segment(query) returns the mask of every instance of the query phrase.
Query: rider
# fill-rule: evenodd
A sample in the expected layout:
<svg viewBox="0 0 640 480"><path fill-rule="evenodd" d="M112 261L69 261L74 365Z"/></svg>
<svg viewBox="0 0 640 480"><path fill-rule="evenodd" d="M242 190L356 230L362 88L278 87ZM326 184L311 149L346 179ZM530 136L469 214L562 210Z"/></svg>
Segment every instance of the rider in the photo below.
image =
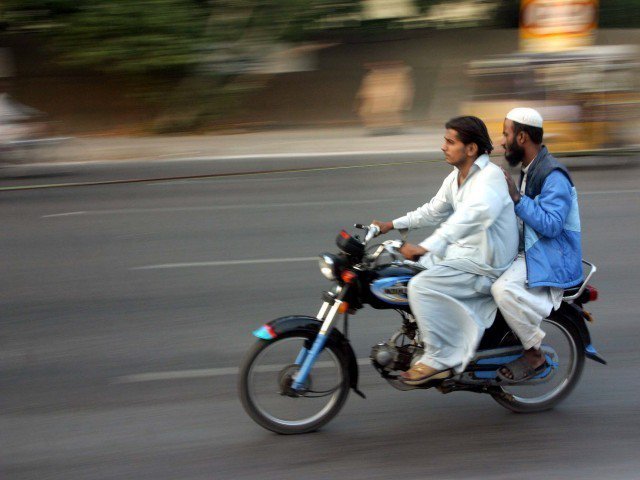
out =
<svg viewBox="0 0 640 480"><path fill-rule="evenodd" d="M559 308L565 288L574 286L582 280L580 223L576 189L565 166L559 163L542 144L543 130L543 120L539 112L530 108L515 108L508 113L504 121L502 145L505 151L505 158L512 167L522 163L519 189L508 173L504 172L519 224L520 236L519 254L513 264L493 285L491 291L507 323L521 341L525 349L524 355L500 368L497 375L505 382L516 383L534 377L548 366L540 347L545 334L540 327L542 320L548 316L553 309Z"/></svg>
<svg viewBox="0 0 640 480"><path fill-rule="evenodd" d="M491 285L511 264L517 253L518 241L518 228L513 206L503 174L499 167L489 161L489 154L493 148L485 124L478 117L464 116L454 118L447 122L442 150L446 161L455 168L445 179L438 193L427 203L404 216L388 222L373 221L380 229L380 233L386 233L393 229L413 229L428 226L438 226L434 233L418 245L404 244L399 252L407 259L420 258L420 263L427 268L411 279L408 286L409 303L418 323L424 345L424 355L407 371L401 374L402 381L410 385L420 385L435 379L449 377L452 367L461 372L474 354L485 328L491 326L497 309L490 291Z"/></svg>

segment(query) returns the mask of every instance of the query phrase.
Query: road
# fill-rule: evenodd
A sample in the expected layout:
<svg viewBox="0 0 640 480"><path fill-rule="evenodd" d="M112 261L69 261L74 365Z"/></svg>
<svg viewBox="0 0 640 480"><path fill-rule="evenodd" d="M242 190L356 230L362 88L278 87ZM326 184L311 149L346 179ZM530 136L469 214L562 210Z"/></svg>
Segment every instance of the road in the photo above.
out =
<svg viewBox="0 0 640 480"><path fill-rule="evenodd" d="M0 478L13 479L286 479L379 478L496 479L527 478L637 479L640 462L637 452L640 443L639 314L633 301L640 278L637 242L640 220L637 167L573 168L574 179L579 190L585 255L600 268L594 279L601 298L592 305L594 344L609 363L606 367L588 360L581 383L567 401L552 411L534 415L511 414L485 396L468 393L441 394L435 391L398 392L383 382L371 368L362 367L360 385L368 399L351 395L342 413L318 433L292 437L278 436L260 428L244 413L237 398L235 370L253 339L250 332L267 320L289 313L316 314L321 290L329 287L313 259L320 251L332 251L337 230L372 218L391 219L424 202L439 186L449 167L434 161L365 167L366 159L317 158L305 163L291 159L243 160L170 164L164 181L0 191L2 264L3 277L0 307ZM64 175L28 173L3 183L4 187L124 179L150 172L148 166L65 167ZM367 358L371 345L387 338L399 323L394 314L363 310L352 319L350 334L358 358ZM284 169L344 165L348 162L363 167L173 180L169 177Z"/></svg>

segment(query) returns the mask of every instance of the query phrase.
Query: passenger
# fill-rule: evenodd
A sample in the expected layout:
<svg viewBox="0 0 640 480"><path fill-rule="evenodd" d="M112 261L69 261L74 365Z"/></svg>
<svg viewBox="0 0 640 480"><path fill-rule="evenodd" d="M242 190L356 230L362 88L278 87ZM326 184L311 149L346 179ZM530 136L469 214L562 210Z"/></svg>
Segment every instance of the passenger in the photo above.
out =
<svg viewBox="0 0 640 480"><path fill-rule="evenodd" d="M567 169L554 158L543 144L543 119L536 110L529 108L515 108L508 113L504 121L502 145L505 151L505 157L511 166L522 164L519 189L508 173L504 173L518 219L520 235L519 253L513 264L493 285L491 291L506 322L518 337L525 348L524 356L513 361L498 369L498 377L507 383L518 383L534 377L544 371L548 365L541 349L541 342L545 335L540 326L543 319L560 306L564 289L580 283L583 277L579 211L576 190Z"/></svg>

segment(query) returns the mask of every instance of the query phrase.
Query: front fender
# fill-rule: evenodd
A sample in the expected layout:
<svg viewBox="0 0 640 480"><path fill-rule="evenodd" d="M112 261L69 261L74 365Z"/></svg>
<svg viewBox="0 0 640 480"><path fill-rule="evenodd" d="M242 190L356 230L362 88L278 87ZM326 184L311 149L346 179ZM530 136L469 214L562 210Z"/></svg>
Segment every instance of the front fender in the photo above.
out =
<svg viewBox="0 0 640 480"><path fill-rule="evenodd" d="M297 315L282 317L269 321L260 328L254 331L253 335L263 340L272 341L280 337L296 332L303 332L315 335L319 332L322 323L319 319L309 316ZM364 394L357 389L359 373L357 359L348 339L337 328L333 328L327 341L338 347L342 354L340 360L344 365L349 373L350 383L350 387L359 395L364 398Z"/></svg>

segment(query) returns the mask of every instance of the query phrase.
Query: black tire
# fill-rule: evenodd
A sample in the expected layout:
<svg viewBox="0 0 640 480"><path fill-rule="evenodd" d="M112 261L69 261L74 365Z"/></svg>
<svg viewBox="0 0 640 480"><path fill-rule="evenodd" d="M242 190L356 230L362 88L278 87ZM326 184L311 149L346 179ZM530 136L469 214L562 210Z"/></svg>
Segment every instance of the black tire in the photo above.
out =
<svg viewBox="0 0 640 480"><path fill-rule="evenodd" d="M316 335L308 331L291 331L272 341L258 340L247 353L240 368L239 379L239 394L244 409L253 420L264 428L280 434L298 434L307 433L317 430L331 420L340 411L348 397L350 386L350 380L347 359L341 349L330 340L326 344L323 352L333 357L339 367L340 380L334 387L330 400L330 404L317 414L307 419L295 422L274 416L264 410L255 397L252 386L253 370L254 364L261 354L278 343L287 340L299 340L302 345L306 339L312 343ZM282 372L293 365L295 358L291 358L288 365L284 365L278 376L282 379ZM303 396L292 400L296 402L304 402L308 399ZM274 391L278 385L274 384Z"/></svg>
<svg viewBox="0 0 640 480"><path fill-rule="evenodd" d="M501 391L491 394L495 401L504 407L516 413L533 413L548 410L554 407L568 396L576 386L582 374L585 360L584 345L581 337L575 326L571 322L561 318L555 318L553 316L544 320L542 327L545 331L551 327L558 329L561 333L573 355L567 373L559 386L548 394L535 398L523 398L513 394L513 388L530 388L526 387L508 386L501 387Z"/></svg>

